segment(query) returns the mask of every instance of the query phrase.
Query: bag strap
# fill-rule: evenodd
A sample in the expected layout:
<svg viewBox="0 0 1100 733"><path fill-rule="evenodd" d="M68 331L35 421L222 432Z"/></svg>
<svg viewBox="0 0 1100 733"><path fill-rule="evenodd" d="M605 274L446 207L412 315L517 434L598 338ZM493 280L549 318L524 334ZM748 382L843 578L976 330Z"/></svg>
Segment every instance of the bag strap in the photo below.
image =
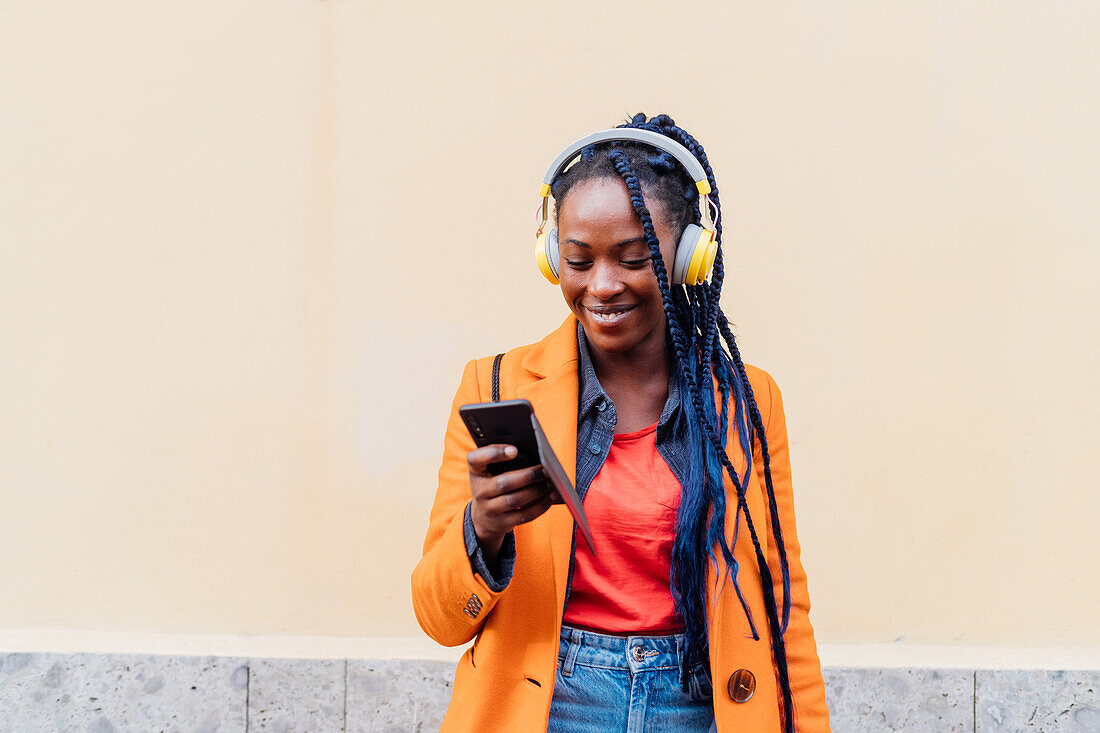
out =
<svg viewBox="0 0 1100 733"><path fill-rule="evenodd" d="M494 359L492 374L492 401L496 402L500 401L499 388L499 375L500 365L504 354L502 353L497 355Z"/></svg>

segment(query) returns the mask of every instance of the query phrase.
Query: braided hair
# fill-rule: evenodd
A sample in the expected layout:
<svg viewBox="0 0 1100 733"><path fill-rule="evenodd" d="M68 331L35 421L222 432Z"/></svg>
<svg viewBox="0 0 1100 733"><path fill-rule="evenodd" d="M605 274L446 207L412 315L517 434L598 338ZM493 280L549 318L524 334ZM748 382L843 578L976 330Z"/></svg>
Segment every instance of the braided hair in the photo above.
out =
<svg viewBox="0 0 1100 733"><path fill-rule="evenodd" d="M721 553L755 640L761 638L738 583L738 565L730 545L736 545L742 512L752 540L763 588L772 653L782 697L784 731L793 731L792 703L784 638L791 606L789 566L770 469L770 457L763 422L729 322L719 305L724 273L721 218L716 222L717 253L710 282L697 285L671 285L645 196L657 201L676 241L688 224L702 222L696 186L670 154L633 141L611 141L585 147L578 161L559 175L550 188L558 211L571 189L582 181L617 177L626 185L633 211L641 222L662 297L686 417L689 454L672 552L670 585L675 607L685 626L685 647L680 679L686 691L693 673L710 668L705 604L707 565L720 566L716 552ZM772 576L747 504L745 485L752 466L753 437L758 440L763 460L770 523L779 553L783 590L781 611L774 592ZM686 147L701 163L711 187L711 198L719 207L718 188L703 146L665 114L652 118L639 113L621 127L644 129L664 135ZM723 470L735 486L737 503L733 543L727 543L725 529L726 503ZM740 476L729 456L726 444L732 403L736 437L748 466ZM714 382L718 385L720 405L715 405Z"/></svg>

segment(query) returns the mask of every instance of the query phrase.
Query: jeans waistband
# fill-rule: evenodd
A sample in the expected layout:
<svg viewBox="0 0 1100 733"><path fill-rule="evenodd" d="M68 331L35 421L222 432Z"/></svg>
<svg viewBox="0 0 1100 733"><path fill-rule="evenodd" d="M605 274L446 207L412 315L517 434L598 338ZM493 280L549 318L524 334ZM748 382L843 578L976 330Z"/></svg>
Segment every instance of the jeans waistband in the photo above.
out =
<svg viewBox="0 0 1100 733"><path fill-rule="evenodd" d="M684 641L684 634L653 636L642 635L622 636L603 634L563 625L559 643L562 676L572 676L574 665L581 664L585 666L612 669L627 669L633 672L662 669L676 669L680 667Z"/></svg>

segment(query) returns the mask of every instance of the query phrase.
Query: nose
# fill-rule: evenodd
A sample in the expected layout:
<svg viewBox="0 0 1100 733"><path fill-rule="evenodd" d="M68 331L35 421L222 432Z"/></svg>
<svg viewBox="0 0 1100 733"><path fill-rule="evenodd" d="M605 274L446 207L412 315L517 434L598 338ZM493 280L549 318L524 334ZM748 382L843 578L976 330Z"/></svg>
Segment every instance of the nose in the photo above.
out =
<svg viewBox="0 0 1100 733"><path fill-rule="evenodd" d="M593 265L590 271L590 277L587 289L594 296L602 300L609 300L624 290L625 286L617 263L597 260Z"/></svg>

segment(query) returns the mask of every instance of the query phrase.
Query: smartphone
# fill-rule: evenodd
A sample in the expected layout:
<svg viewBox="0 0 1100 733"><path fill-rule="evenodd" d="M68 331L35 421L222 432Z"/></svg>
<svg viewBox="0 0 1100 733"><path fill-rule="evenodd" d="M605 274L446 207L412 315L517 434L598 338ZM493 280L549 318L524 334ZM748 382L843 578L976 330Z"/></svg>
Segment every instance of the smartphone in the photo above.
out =
<svg viewBox="0 0 1100 733"><path fill-rule="evenodd" d="M527 399L462 405L459 409L460 415L478 447L496 443L510 444L517 448L518 454L514 459L490 464L487 469L494 475L513 470L541 464L550 482L573 517L580 534L591 551L595 554L593 539L587 521L582 502L544 433Z"/></svg>
<svg viewBox="0 0 1100 733"><path fill-rule="evenodd" d="M515 458L490 464L487 469L494 475L540 464L538 443L532 423L533 409L529 401L522 399L462 405L459 409L460 416L478 447L493 444L508 444L517 447L518 454Z"/></svg>

